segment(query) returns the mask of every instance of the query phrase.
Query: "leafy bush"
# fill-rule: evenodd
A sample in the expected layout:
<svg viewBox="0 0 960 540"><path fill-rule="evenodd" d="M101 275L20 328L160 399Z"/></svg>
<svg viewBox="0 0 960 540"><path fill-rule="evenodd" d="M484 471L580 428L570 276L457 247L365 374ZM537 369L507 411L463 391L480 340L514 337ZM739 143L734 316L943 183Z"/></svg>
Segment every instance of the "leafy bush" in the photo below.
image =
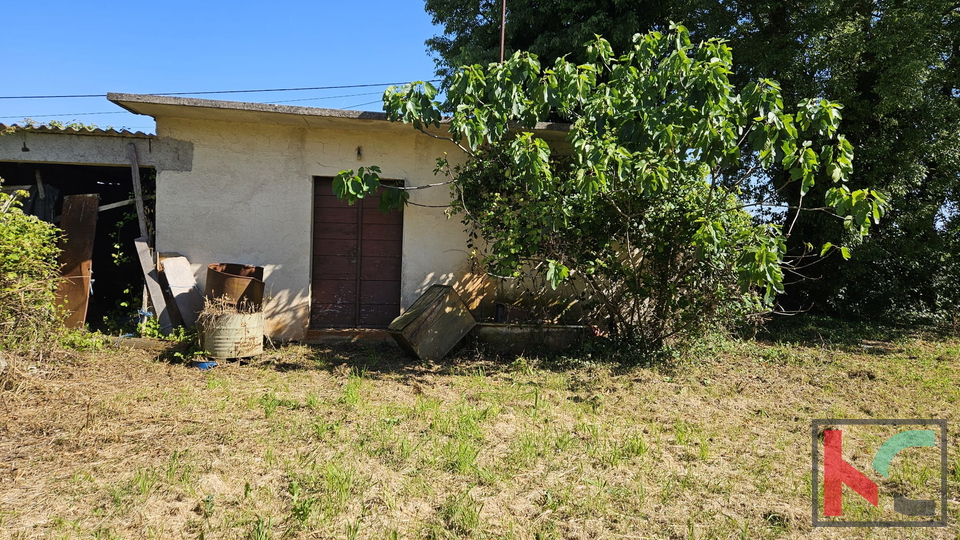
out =
<svg viewBox="0 0 960 540"><path fill-rule="evenodd" d="M59 253L57 245L59 230L50 224L23 213L16 196L0 193L0 348L17 348L43 340L58 321L55 297L59 274L56 259Z"/></svg>
<svg viewBox="0 0 960 540"><path fill-rule="evenodd" d="M383 104L390 120L408 122L428 135L445 139L467 155L464 165L451 169L442 158L437 169L451 174L452 207L472 230L492 274L518 278L533 269L555 287L569 278L585 282L614 336L638 349L659 350L672 338L696 336L708 327L772 309L787 275L799 271L817 256L838 252L849 259L848 246L810 245L799 259L784 256L793 225L780 227L784 215L791 224L801 211L825 212L842 223L851 237L860 237L879 221L887 204L878 192L849 187L854 148L839 131L841 105L822 99L803 99L793 112L784 107L778 83L764 79L737 89L731 82L732 52L720 39L693 44L683 26L673 26L670 34L636 34L631 48L617 56L608 42L599 37L587 46L588 63L576 65L560 57L551 68L541 65L536 55L519 52L501 64L465 66L452 77L445 107L453 111L446 138L425 128L443 129L440 103L432 101L439 91L427 82L387 89ZM354 202L380 188L378 169L369 167L357 171L342 171L332 185L338 197ZM748 197L748 187L762 182L778 167L790 172L775 194ZM558 118L570 122L565 143L547 142L548 130L536 131L537 123ZM398 206L408 198L407 192L388 189L380 207ZM799 203L786 206L782 197L785 192L796 193ZM771 220L763 210L776 207L781 215ZM826 187L815 200L812 187Z"/></svg>

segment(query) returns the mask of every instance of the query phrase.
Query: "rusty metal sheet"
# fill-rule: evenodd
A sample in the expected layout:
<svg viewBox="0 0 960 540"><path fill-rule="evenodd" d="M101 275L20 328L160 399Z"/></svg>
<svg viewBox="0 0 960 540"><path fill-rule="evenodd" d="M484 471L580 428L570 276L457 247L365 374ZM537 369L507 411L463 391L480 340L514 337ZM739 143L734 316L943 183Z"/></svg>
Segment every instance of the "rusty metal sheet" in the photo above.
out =
<svg viewBox="0 0 960 540"><path fill-rule="evenodd" d="M61 275L64 279L59 284L57 294L57 303L62 311L65 326L69 328L80 328L84 327L89 300L92 266L91 260L93 251L99 202L99 194L68 195L64 199L60 227L64 232L64 237L61 243Z"/></svg>

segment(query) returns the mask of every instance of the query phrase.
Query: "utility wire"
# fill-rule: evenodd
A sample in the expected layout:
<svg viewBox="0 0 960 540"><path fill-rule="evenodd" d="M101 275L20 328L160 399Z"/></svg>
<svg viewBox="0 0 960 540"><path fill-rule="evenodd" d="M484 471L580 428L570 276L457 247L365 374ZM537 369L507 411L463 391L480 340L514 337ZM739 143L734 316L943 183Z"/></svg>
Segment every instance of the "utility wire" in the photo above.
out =
<svg viewBox="0 0 960 540"><path fill-rule="evenodd" d="M120 114L128 114L128 111L104 111L102 112L59 113L42 114L22 115L0 116L0 119L14 119L37 118L57 116L105 115ZM326 96L291 100L287 100L268 102L268 104L276 104L319 100L374 95L381 95L381 92L369 92L367 93L360 93L332 96Z"/></svg>
<svg viewBox="0 0 960 540"><path fill-rule="evenodd" d="M168 96L201 95L274 92L301 91L357 88L378 87L407 84L407 82L394 82L390 83L384 83L353 85L347 85L312 87L265 89L212 91L155 93L149 95ZM75 95L46 95L24 96L0 96L0 99L54 99L77 98L103 98L106 94L77 94ZM433 79L426 82L437 82L442 79Z"/></svg>
<svg viewBox="0 0 960 540"><path fill-rule="evenodd" d="M345 107L343 108L346 109L350 109L367 105L369 105L377 103L382 103L382 101L380 100L375 100L377 101L372 101L370 102L353 105Z"/></svg>
<svg viewBox="0 0 960 540"><path fill-rule="evenodd" d="M0 119L18 119L37 118L57 116L70 116L95 115L129 114L127 111L106 111L104 112L93 112L71 113L40 114L32 115L24 115L0 116Z"/></svg>
<svg viewBox="0 0 960 540"><path fill-rule="evenodd" d="M298 102L340 98L361 96L378 95L382 95L382 92L368 92L366 93L359 93L344 95L332 96L328 96L309 98L296 99L292 100L273 101L267 103L271 104L276 104Z"/></svg>

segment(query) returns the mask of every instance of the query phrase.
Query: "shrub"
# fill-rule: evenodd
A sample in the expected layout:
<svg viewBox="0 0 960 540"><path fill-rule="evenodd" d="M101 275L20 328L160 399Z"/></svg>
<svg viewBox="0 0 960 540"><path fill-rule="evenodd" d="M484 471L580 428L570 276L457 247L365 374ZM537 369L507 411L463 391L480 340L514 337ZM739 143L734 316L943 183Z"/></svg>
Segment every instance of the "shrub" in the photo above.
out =
<svg viewBox="0 0 960 540"><path fill-rule="evenodd" d="M55 226L23 213L17 196L0 193L0 348L10 349L24 347L44 339L57 323L56 294L59 273L56 259L59 253L57 245L59 231Z"/></svg>

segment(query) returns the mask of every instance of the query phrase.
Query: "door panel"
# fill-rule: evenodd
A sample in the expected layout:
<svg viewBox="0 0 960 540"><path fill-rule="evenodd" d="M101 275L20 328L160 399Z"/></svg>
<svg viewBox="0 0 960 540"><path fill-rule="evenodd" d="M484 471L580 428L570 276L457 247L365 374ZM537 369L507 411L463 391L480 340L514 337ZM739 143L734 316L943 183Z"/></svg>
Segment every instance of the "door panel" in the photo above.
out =
<svg viewBox="0 0 960 540"><path fill-rule="evenodd" d="M398 211L382 214L377 207L377 197L371 196L352 206L338 200L331 194L332 179L318 177L315 181L311 323L311 327L386 327L400 312L400 282L402 247L402 212Z"/></svg>

